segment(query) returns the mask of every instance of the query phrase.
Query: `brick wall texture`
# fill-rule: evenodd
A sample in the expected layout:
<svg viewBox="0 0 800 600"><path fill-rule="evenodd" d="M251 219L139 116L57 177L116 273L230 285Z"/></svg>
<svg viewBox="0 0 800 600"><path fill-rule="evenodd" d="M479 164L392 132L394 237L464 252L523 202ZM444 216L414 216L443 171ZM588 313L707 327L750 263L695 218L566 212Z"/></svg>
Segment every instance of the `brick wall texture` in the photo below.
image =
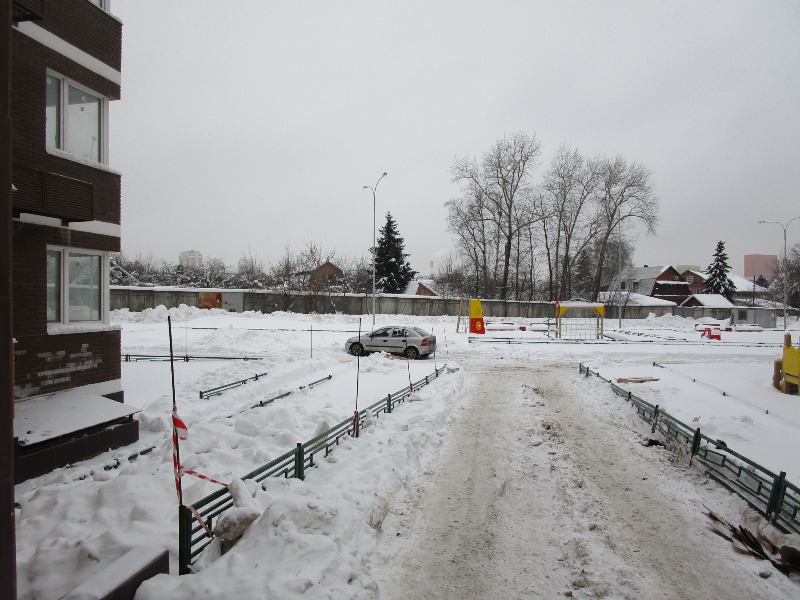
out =
<svg viewBox="0 0 800 600"><path fill-rule="evenodd" d="M119 238L72 231L65 228L58 228L15 222L13 229L13 275L14 331L15 379L14 383L16 400L27 397L120 378L120 332L115 330L52 335L47 333L46 294L46 252L48 244L71 247L113 251L119 251Z"/></svg>

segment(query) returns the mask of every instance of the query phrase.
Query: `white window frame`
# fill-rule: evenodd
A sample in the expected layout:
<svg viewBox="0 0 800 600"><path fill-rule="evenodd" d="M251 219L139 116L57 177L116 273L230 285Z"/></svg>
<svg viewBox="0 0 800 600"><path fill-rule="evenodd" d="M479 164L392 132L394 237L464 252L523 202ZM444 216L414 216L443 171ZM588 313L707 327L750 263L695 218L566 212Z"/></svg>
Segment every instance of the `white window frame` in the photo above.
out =
<svg viewBox="0 0 800 600"><path fill-rule="evenodd" d="M58 80L60 85L59 102L59 120L58 125L60 142L58 147L47 145L48 152L73 160L94 166L99 165L107 165L109 157L108 148L109 132L109 101L107 97L78 82L48 68L45 75ZM68 120L68 94L69 86L85 92L100 99L100 130L98 143L100 143L99 162L67 152L69 131Z"/></svg>
<svg viewBox="0 0 800 600"><path fill-rule="evenodd" d="M60 288L58 292L60 307L60 314L56 320L47 322L48 334L68 333L76 331L104 330L109 328L110 318L109 306L110 302L109 274L109 252L81 248L52 245L47 245L46 251L58 252L60 256L59 267ZM99 319L93 320L69 321L69 257L70 253L94 256L100 257L100 268Z"/></svg>

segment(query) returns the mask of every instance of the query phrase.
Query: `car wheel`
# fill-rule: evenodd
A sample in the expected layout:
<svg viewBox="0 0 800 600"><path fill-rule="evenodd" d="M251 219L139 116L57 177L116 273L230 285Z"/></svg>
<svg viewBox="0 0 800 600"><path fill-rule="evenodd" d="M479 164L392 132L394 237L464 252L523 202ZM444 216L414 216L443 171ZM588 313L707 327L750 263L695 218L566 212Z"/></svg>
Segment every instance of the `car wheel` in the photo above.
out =
<svg viewBox="0 0 800 600"><path fill-rule="evenodd" d="M404 355L409 359L416 359L420 357L419 350L415 347L411 346L406 348Z"/></svg>
<svg viewBox="0 0 800 600"><path fill-rule="evenodd" d="M355 356L360 356L364 355L364 349L363 345L357 342L353 343L350 347L350 353Z"/></svg>

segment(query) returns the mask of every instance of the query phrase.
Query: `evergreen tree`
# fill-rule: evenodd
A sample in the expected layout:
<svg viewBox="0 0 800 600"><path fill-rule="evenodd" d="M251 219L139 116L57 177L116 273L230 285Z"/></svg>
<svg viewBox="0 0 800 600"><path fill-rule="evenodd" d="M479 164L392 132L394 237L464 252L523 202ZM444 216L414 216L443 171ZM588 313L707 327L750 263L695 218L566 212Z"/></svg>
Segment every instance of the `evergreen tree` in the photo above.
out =
<svg viewBox="0 0 800 600"><path fill-rule="evenodd" d="M719 241L716 248L713 261L709 266L707 270L707 278L705 284L705 292L711 294L721 294L726 297L729 301L733 301L734 294L736 289L728 274L730 270L728 263L728 259L723 241Z"/></svg>
<svg viewBox="0 0 800 600"><path fill-rule="evenodd" d="M380 231L375 252L376 288L386 293L402 293L417 272L412 270L406 259L409 255L404 253L404 239L399 235L396 223L390 213L386 215L386 224Z"/></svg>

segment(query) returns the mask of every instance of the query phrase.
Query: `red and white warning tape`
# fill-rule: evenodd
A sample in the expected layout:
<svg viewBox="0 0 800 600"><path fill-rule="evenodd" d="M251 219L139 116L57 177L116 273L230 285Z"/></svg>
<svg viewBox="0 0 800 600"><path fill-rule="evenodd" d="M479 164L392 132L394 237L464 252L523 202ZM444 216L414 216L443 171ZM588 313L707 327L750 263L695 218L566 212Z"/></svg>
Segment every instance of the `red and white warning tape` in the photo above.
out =
<svg viewBox="0 0 800 600"><path fill-rule="evenodd" d="M197 472L193 470L181 467L180 472L182 474L189 474L199 478L200 479L209 481L225 487L229 487L229 484L219 481L210 477Z"/></svg>
<svg viewBox="0 0 800 600"><path fill-rule="evenodd" d="M203 527L208 537L213 537L213 533L208 526L196 509L191 505L187 507L192 513L197 520Z"/></svg>

